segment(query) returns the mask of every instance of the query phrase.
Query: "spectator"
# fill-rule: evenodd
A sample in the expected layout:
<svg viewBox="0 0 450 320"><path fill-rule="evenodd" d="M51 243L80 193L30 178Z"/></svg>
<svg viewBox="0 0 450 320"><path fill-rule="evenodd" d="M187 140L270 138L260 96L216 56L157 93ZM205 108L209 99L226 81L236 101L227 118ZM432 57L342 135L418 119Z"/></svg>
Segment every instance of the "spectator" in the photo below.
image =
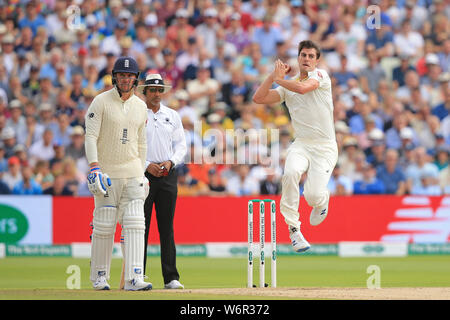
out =
<svg viewBox="0 0 450 320"><path fill-rule="evenodd" d="M176 167L178 177L178 196L198 196L204 194L208 192L208 186L204 182L196 180L190 176L188 167L184 164Z"/></svg>
<svg viewBox="0 0 450 320"><path fill-rule="evenodd" d="M340 170L340 165L336 164L327 187L331 194L332 195L344 196L353 194L353 184L352 180L348 177L344 175L342 175Z"/></svg>
<svg viewBox="0 0 450 320"><path fill-rule="evenodd" d="M20 144L25 144L27 135L27 128L25 118L22 114L23 113L22 108L23 108L22 103L18 100L12 100L9 105L11 116L6 122L6 126L11 128L15 131L16 142Z"/></svg>
<svg viewBox="0 0 450 320"><path fill-rule="evenodd" d="M211 7L204 10L203 15L203 22L198 25L195 29L195 32L198 40L199 46L205 49L205 50L209 59L217 55L217 35L221 26L218 22L218 13L215 7Z"/></svg>
<svg viewBox="0 0 450 320"><path fill-rule="evenodd" d="M16 142L16 138L15 134L14 129L9 127L4 127L1 133L1 138L3 142L4 145L5 157L8 158L12 157L14 154L14 147L17 143Z"/></svg>
<svg viewBox="0 0 450 320"><path fill-rule="evenodd" d="M257 43L261 51L262 57L275 57L277 50L277 43L283 41L282 34L278 27L273 25L273 16L267 13L262 20L262 26L256 27L253 33L252 41Z"/></svg>
<svg viewBox="0 0 450 320"><path fill-rule="evenodd" d="M402 23L400 32L394 35L393 39L397 55L406 55L412 58L420 58L423 54L424 39L420 33L412 29L410 19L405 19Z"/></svg>
<svg viewBox="0 0 450 320"><path fill-rule="evenodd" d="M364 164L363 179L355 181L354 186L354 195L361 194L381 194L385 193L385 187L382 181L377 176L375 167L369 163Z"/></svg>
<svg viewBox="0 0 450 320"><path fill-rule="evenodd" d="M33 179L33 168L28 165L24 165L21 170L22 178L18 183L16 183L12 191L13 194L18 195L38 195L42 194L42 189L40 185Z"/></svg>
<svg viewBox="0 0 450 320"><path fill-rule="evenodd" d="M208 172L208 186L209 190L208 195L215 196L223 195L223 196L227 195L225 185L224 185L220 176L218 172L215 168L211 168Z"/></svg>
<svg viewBox="0 0 450 320"><path fill-rule="evenodd" d="M449 166L450 147L448 145L444 145L442 146L437 148L436 150L435 159L434 163L440 171L441 171Z"/></svg>
<svg viewBox="0 0 450 320"><path fill-rule="evenodd" d="M13 190L16 184L22 180L21 165L19 158L15 156L13 156L8 159L8 171L3 174L3 176L2 180L7 184L9 189Z"/></svg>
<svg viewBox="0 0 450 320"><path fill-rule="evenodd" d="M40 26L46 26L46 22L42 15L40 14L39 13L36 1L35 0L31 0L26 4L25 11L25 15L23 18L19 20L18 25L20 29L22 29L26 27L30 27L33 32L33 35L36 35L37 31Z"/></svg>
<svg viewBox="0 0 450 320"><path fill-rule="evenodd" d="M35 164L40 160L49 161L54 158L55 152L53 146L53 136L54 138L53 132L50 128L46 128L43 133L41 139L32 144L29 150L30 162L33 166Z"/></svg>
<svg viewBox="0 0 450 320"><path fill-rule="evenodd" d="M399 54L400 61L400 65L392 69L392 73L393 87L396 88L396 89L405 85L405 76L408 71L415 71L415 69L410 63L410 58L409 56L405 54L401 54L400 56Z"/></svg>
<svg viewBox="0 0 450 320"><path fill-rule="evenodd" d="M386 189L385 193L389 194L402 195L406 194L406 178L401 168L398 163L399 161L399 155L397 149L389 149L386 151L386 155L384 163L378 167L377 174L378 179L382 181Z"/></svg>
<svg viewBox="0 0 450 320"><path fill-rule="evenodd" d="M208 112L209 108L215 103L216 99L216 95L220 88L218 81L210 77L210 73L209 69L205 65L200 65L198 70L197 79L187 81L186 88L189 94L189 98L192 106L196 111L199 117L204 114Z"/></svg>
<svg viewBox="0 0 450 320"><path fill-rule="evenodd" d="M6 195L11 194L11 192L8 186L1 178L1 175L0 177L0 195Z"/></svg>
<svg viewBox="0 0 450 320"><path fill-rule="evenodd" d="M414 152L414 163L411 163L406 169L405 173L407 178L409 190L423 190L420 188L424 187L426 188L432 182L432 178L438 178L439 173L439 169L435 164L430 161L430 156L426 153L426 149L423 147L417 147ZM424 180L428 184L426 185L423 184Z"/></svg>
<svg viewBox="0 0 450 320"><path fill-rule="evenodd" d="M237 196L254 195L259 194L260 190L260 187L257 181L253 178L249 176L250 169L248 165L244 164L239 164L237 167L237 174L229 179L226 185L226 189L229 194Z"/></svg>
<svg viewBox="0 0 450 320"><path fill-rule="evenodd" d="M55 196L73 196L73 194L66 184L66 181L64 175L60 174L59 174L54 177L54 181L52 186L48 188L43 191L43 194Z"/></svg>
<svg viewBox="0 0 450 320"><path fill-rule="evenodd" d="M54 181L54 177L53 176L50 172L49 162L44 160L38 160L35 165L34 168L34 172L32 177L36 183L37 183L41 186L42 190L44 190L52 186Z"/></svg>

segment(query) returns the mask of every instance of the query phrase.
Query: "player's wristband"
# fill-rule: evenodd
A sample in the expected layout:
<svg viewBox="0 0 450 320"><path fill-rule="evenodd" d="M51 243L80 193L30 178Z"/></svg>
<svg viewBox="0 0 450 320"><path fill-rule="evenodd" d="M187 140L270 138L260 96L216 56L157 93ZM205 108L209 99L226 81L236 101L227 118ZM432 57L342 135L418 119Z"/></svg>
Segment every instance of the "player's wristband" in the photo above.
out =
<svg viewBox="0 0 450 320"><path fill-rule="evenodd" d="M96 166L92 167L90 169L91 174L93 172L100 171L100 167Z"/></svg>

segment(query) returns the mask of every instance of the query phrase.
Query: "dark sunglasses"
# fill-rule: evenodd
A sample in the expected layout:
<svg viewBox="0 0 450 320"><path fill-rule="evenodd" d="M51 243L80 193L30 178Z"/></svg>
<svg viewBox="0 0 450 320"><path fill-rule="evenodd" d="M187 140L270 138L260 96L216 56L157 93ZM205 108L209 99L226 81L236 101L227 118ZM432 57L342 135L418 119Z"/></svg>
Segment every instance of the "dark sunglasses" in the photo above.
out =
<svg viewBox="0 0 450 320"><path fill-rule="evenodd" d="M148 89L151 93L155 93L157 90L159 93L163 93L164 92L164 88L148 88Z"/></svg>

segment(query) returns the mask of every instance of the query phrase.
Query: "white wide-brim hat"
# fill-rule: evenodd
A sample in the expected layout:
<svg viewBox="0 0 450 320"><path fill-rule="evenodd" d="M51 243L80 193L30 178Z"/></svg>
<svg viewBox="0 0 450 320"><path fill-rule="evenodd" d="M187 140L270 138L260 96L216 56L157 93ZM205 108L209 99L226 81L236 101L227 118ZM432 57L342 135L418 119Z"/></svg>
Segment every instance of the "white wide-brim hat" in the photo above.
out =
<svg viewBox="0 0 450 320"><path fill-rule="evenodd" d="M144 84L138 86L137 89L140 93L143 93L144 88L149 86L156 87L163 87L164 89L164 93L168 92L172 87L171 85L166 85L163 80L160 74L148 74L144 83Z"/></svg>

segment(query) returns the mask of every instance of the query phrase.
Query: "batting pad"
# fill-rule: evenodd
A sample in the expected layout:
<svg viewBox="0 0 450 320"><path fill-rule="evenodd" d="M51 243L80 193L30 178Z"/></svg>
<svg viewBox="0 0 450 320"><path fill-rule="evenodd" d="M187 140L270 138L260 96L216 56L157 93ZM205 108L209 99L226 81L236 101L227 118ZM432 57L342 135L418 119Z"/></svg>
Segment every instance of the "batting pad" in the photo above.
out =
<svg viewBox="0 0 450 320"><path fill-rule="evenodd" d="M93 228L91 251L91 272L90 277L91 281L95 281L99 274L99 273L105 275L107 280L109 279L113 245L116 221L116 215L117 209L114 207L102 207L94 209Z"/></svg>
<svg viewBox="0 0 450 320"><path fill-rule="evenodd" d="M124 250L125 252L124 257L125 261L124 276L125 281L129 281L135 278L143 277L144 244L145 221L144 214L144 201L139 199L140 200L134 200L130 202L124 207L122 220L123 222Z"/></svg>

